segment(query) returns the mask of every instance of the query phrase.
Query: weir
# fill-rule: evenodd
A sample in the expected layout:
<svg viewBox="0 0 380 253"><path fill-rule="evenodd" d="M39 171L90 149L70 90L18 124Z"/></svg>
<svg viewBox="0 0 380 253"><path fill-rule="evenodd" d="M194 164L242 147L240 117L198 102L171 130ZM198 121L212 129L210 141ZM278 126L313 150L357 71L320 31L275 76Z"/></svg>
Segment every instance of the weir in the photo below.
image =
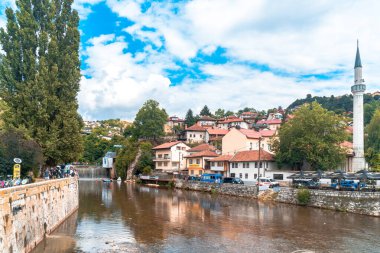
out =
<svg viewBox="0 0 380 253"><path fill-rule="evenodd" d="M22 253L31 251L39 242L43 240L44 236L51 233L56 228L69 216L75 212L78 208L79 203L78 198L78 182L77 178L65 178L63 179L49 180L32 184L2 189L0 189L0 248L2 253L10 253L15 252Z"/></svg>
<svg viewBox="0 0 380 253"><path fill-rule="evenodd" d="M75 167L78 171L79 177L82 179L87 179L106 178L107 176L107 171L106 169L101 167L102 166L75 166Z"/></svg>

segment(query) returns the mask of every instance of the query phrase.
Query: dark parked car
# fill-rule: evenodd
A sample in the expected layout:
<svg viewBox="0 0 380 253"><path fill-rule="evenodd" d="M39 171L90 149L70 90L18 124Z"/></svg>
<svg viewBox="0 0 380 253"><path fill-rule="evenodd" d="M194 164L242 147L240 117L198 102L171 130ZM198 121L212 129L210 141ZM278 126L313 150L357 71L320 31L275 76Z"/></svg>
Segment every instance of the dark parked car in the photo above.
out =
<svg viewBox="0 0 380 253"><path fill-rule="evenodd" d="M223 179L223 183L239 184L244 184L244 183L240 178L226 177L224 178Z"/></svg>
<svg viewBox="0 0 380 253"><path fill-rule="evenodd" d="M293 184L294 187L299 188L303 188L316 189L320 188L320 182L309 179L294 179Z"/></svg>
<svg viewBox="0 0 380 253"><path fill-rule="evenodd" d="M189 176L187 180L192 181L200 181L200 177L193 176Z"/></svg>

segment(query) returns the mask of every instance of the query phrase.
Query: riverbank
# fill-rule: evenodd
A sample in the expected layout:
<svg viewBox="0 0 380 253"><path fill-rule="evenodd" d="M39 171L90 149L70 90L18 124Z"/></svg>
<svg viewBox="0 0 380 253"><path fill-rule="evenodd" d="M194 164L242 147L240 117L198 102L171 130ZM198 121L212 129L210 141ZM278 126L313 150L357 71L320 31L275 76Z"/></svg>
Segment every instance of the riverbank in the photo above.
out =
<svg viewBox="0 0 380 253"><path fill-rule="evenodd" d="M257 187L253 186L229 184L216 184L190 181L176 180L176 188L187 190L207 192L214 194L218 194L256 199L298 205L304 205L310 207L326 209L344 212L354 213L380 217L380 192L369 192L347 191L317 190L309 189L309 200L303 204L299 203L298 196L299 189L282 187L277 191L269 190L260 192L257 196Z"/></svg>
<svg viewBox="0 0 380 253"><path fill-rule="evenodd" d="M30 252L45 236L53 231L68 217L75 212L78 208L79 203L78 198L78 182L77 178L65 178L63 179L49 180L22 186L0 189L0 247L3 253L20 252L18 253Z"/></svg>

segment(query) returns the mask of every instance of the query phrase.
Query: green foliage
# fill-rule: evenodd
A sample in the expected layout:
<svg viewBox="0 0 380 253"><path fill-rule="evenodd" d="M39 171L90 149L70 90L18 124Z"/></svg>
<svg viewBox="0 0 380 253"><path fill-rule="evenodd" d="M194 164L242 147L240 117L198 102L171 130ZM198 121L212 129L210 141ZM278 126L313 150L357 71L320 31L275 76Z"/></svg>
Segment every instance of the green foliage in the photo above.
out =
<svg viewBox="0 0 380 253"><path fill-rule="evenodd" d="M116 168L117 176L122 178L124 179L126 178L126 174L129 167L135 159L136 156L138 151L138 143L130 139L126 140L123 144L123 148L122 149L117 151L116 161L115 164Z"/></svg>
<svg viewBox="0 0 380 253"><path fill-rule="evenodd" d="M175 188L175 182L173 181L169 181L166 186L171 189Z"/></svg>
<svg viewBox="0 0 380 253"><path fill-rule="evenodd" d="M220 108L216 110L214 114L217 119L220 119L225 117L225 110Z"/></svg>
<svg viewBox="0 0 380 253"><path fill-rule="evenodd" d="M28 135L38 142L42 149L47 165L54 165L60 162L70 162L76 160L82 152L82 143L80 132L82 125L82 120L78 113L77 94L79 90L80 73L79 46L80 35L78 29L79 20L78 13L71 9L72 0L48 0L42 1L16 0L17 8L16 12L9 8L6 9L7 24L5 29L0 28L0 43L4 53L0 67L0 97L5 101L9 108L4 114L4 122L9 128L26 129Z"/></svg>
<svg viewBox="0 0 380 253"><path fill-rule="evenodd" d="M377 109L374 114L374 115L371 120L367 127L366 126L367 135L365 139L366 155L367 161L371 167L375 170L379 169L380 167L380 161L379 157L380 153L380 109Z"/></svg>
<svg viewBox="0 0 380 253"><path fill-rule="evenodd" d="M346 125L342 123L342 118L334 113L323 108L316 102L312 102L311 104L300 107L294 114L294 118L290 120L281 127L279 131L279 141L274 141L273 145L276 155L276 159L280 167L284 164L288 164L299 169L306 162L310 165L312 169L322 169L320 170L334 169L344 160L345 151L339 146L345 139L346 134L344 130Z"/></svg>
<svg viewBox="0 0 380 253"><path fill-rule="evenodd" d="M212 115L207 105L205 105L202 109L200 113L201 116L212 116Z"/></svg>
<svg viewBox="0 0 380 253"><path fill-rule="evenodd" d="M164 126L167 121L168 116L165 110L159 108L159 103L153 100L147 100L144 104L140 109L137 114L134 123L134 130L133 132L137 138L151 139L155 140L160 137L164 136Z"/></svg>
<svg viewBox="0 0 380 253"><path fill-rule="evenodd" d="M189 109L186 114L185 121L185 125L187 125L189 127L195 124L196 123L196 119L194 118L193 111L190 109Z"/></svg>
<svg viewBox="0 0 380 253"><path fill-rule="evenodd" d="M40 166L44 162L42 151L40 147L36 142L32 140L27 138L22 132L13 130L8 130L0 133L0 175L7 175L13 173L13 159L17 157L22 159L21 170L21 175L23 176L27 175L29 171L34 171L34 173L38 172Z"/></svg>
<svg viewBox="0 0 380 253"><path fill-rule="evenodd" d="M297 192L297 198L298 204L302 205L306 205L310 202L311 194L309 190L310 189L299 189Z"/></svg>
<svg viewBox="0 0 380 253"><path fill-rule="evenodd" d="M143 168L142 173L144 175L150 175L152 171L152 168L149 166L147 166Z"/></svg>
<svg viewBox="0 0 380 253"><path fill-rule="evenodd" d="M154 161L153 163L154 154L152 150L153 146L150 142L141 142L139 146L141 150L141 155L137 164L135 173L138 174L143 173L144 175L144 170L149 167L150 168L154 168Z"/></svg>
<svg viewBox="0 0 380 253"><path fill-rule="evenodd" d="M375 111L380 109L380 101L373 101L364 105L364 125L365 125L369 124L371 120L375 113Z"/></svg>

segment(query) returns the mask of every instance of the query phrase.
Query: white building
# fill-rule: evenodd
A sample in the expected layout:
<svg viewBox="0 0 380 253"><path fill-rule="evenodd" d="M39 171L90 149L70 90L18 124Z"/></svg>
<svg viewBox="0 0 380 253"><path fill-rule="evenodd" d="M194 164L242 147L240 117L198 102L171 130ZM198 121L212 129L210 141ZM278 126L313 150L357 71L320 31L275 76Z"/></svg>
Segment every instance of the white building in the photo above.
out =
<svg viewBox="0 0 380 253"><path fill-rule="evenodd" d="M353 146L354 156L352 162L352 170L355 172L366 168L364 153L364 131L363 96L367 86L364 84L364 80L362 77L362 67L358 44L357 49L354 69L355 73L354 75L355 79L354 84L351 88L353 95Z"/></svg>
<svg viewBox="0 0 380 253"><path fill-rule="evenodd" d="M155 155L154 161L155 163L155 169L164 172L175 172L177 173L186 168L186 162L184 157L188 155L187 150L191 149L187 145L179 141L169 142L160 145L153 148Z"/></svg>
<svg viewBox="0 0 380 253"><path fill-rule="evenodd" d="M197 124L194 124L194 125L185 129L186 135L186 139L187 143L201 143L206 142L207 135L206 137L207 130L206 132L207 129Z"/></svg>
<svg viewBox="0 0 380 253"><path fill-rule="evenodd" d="M235 127L239 127L242 129L249 129L249 124L242 119L237 117L229 117L231 118L226 118L225 120L218 122L218 127L222 129L229 129Z"/></svg>

